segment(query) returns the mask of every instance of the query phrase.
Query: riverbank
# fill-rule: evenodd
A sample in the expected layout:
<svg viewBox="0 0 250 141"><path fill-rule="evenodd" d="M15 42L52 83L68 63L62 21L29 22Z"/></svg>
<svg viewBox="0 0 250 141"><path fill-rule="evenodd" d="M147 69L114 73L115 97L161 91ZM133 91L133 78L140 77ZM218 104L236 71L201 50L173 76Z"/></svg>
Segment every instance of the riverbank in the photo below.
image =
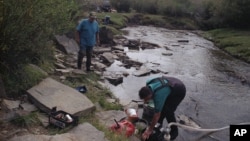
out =
<svg viewBox="0 0 250 141"><path fill-rule="evenodd" d="M165 16L145 14L131 13L99 13L98 15L98 19L101 24L101 26L105 26L109 28L115 33L113 34L122 34L120 30L120 29L125 27L128 25L151 25L157 27L161 27L169 29L188 30L200 30L200 29L192 19L186 18L165 17ZM250 32L249 30L233 29L227 28L229 29L217 29L205 31L201 34L200 35L209 40L213 41L217 47L221 49L231 55L237 58L245 61L250 64ZM109 16L111 20L110 24L106 25L103 24L102 21L107 16Z"/></svg>
<svg viewBox="0 0 250 141"><path fill-rule="evenodd" d="M233 56L237 58L245 61L248 63L250 63L250 30L231 29L214 29L216 30L211 30L206 32L206 37L215 43L216 46Z"/></svg>

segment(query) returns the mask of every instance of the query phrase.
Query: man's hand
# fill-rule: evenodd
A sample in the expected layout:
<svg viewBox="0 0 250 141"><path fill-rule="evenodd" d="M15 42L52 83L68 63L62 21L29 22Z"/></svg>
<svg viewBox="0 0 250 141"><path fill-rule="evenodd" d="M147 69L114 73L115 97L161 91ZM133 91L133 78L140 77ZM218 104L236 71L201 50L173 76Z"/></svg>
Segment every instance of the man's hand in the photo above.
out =
<svg viewBox="0 0 250 141"><path fill-rule="evenodd" d="M96 45L99 46L100 46L100 40L97 40Z"/></svg>
<svg viewBox="0 0 250 141"><path fill-rule="evenodd" d="M80 43L80 39L78 38L76 38L76 41L79 46Z"/></svg>
<svg viewBox="0 0 250 141"><path fill-rule="evenodd" d="M80 43L80 36L78 31L76 31L75 34L75 40L79 45Z"/></svg>
<svg viewBox="0 0 250 141"><path fill-rule="evenodd" d="M142 135L142 140L145 141L147 139L148 139L152 132L152 130L151 130L148 128L147 128Z"/></svg>

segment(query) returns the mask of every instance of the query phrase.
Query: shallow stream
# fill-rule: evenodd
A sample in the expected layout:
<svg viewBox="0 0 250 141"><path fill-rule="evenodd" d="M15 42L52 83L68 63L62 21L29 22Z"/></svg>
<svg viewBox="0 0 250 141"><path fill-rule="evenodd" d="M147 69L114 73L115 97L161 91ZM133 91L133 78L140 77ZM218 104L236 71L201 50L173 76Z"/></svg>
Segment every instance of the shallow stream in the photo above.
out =
<svg viewBox="0 0 250 141"><path fill-rule="evenodd" d="M187 90L187 95L176 111L176 116L185 115L194 121L202 128L216 128L244 122L250 122L250 89L249 85L250 79L250 64L243 62L228 55L216 47L215 47L213 43L189 31L179 30L171 30L147 26L139 26L124 28L129 33L125 37L129 39L138 39L142 41L158 44L162 48L139 50L131 50L125 49L126 54L132 59L143 63L143 66L150 69L162 71L161 73L151 74L146 76L138 77L134 76L133 72L137 70L134 68L127 69L121 66L121 62L116 61L105 71L110 72L126 71L130 74L128 76L123 78L123 83L117 86L114 86L105 81L106 86L120 99L121 104L126 105L133 99L138 99L138 92L141 87L144 86L147 79L152 77L165 75L177 77L185 83ZM193 141L197 140L212 141L225 141L229 140L229 130L225 130L220 132L214 133L212 135L203 137L202 134L196 132L192 132L180 129L180 132L177 141Z"/></svg>

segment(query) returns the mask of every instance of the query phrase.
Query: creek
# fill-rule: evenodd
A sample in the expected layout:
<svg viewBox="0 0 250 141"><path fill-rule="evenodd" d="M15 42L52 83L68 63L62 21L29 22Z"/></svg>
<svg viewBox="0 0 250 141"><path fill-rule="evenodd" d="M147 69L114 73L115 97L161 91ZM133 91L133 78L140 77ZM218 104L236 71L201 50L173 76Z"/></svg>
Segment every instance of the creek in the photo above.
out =
<svg viewBox="0 0 250 141"><path fill-rule="evenodd" d="M250 79L250 65L240 60L233 58L218 48L211 42L190 31L180 30L171 30L147 26L126 27L125 29L128 33L125 37L129 39L136 39L147 42L157 44L161 47L156 49L134 50L126 49L125 51L127 56L134 60L141 62L145 68L153 70L160 70L160 73L151 73L148 75L139 77L132 75L136 68L127 69L121 66L121 62L115 61L111 66L106 69L107 72L127 71L129 75L123 78L123 83L117 86L113 86L106 81L105 84L114 94L119 99L121 104L126 105L133 99L138 99L138 92L141 87L145 85L146 80L153 77L165 75L176 77L183 81L187 89L187 93L185 98L176 111L176 116L185 115L194 121L202 128L218 128L234 124L238 124L244 122L250 122L250 89L249 85ZM189 141L193 140L212 141L225 141L229 140L229 130L226 130L214 133L212 135L203 137L204 133L192 132L180 129L180 132L177 141Z"/></svg>

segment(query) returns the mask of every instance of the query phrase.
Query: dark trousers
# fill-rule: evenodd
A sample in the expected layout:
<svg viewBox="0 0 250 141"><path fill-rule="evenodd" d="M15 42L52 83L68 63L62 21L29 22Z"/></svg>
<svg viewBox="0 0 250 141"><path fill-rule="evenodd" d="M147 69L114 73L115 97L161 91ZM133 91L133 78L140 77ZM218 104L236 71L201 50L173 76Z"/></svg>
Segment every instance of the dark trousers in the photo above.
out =
<svg viewBox="0 0 250 141"><path fill-rule="evenodd" d="M160 118L158 122L162 125L164 119L165 117L168 123L172 122L176 122L175 113L174 113L177 108L177 107L181 102L184 98L186 94L186 89L184 84L179 80L175 78L167 78L167 79L171 85L171 92L169 96L168 96L166 100L162 111L161 114ZM178 130L177 126L171 126L171 131L170 133L171 139L175 139L178 135Z"/></svg>
<svg viewBox="0 0 250 141"><path fill-rule="evenodd" d="M81 51L78 52L77 67L79 69L83 68L82 67L82 61L84 56L86 55L86 69L89 70L91 65L91 59L92 53L92 49L86 49L86 51L79 50Z"/></svg>

